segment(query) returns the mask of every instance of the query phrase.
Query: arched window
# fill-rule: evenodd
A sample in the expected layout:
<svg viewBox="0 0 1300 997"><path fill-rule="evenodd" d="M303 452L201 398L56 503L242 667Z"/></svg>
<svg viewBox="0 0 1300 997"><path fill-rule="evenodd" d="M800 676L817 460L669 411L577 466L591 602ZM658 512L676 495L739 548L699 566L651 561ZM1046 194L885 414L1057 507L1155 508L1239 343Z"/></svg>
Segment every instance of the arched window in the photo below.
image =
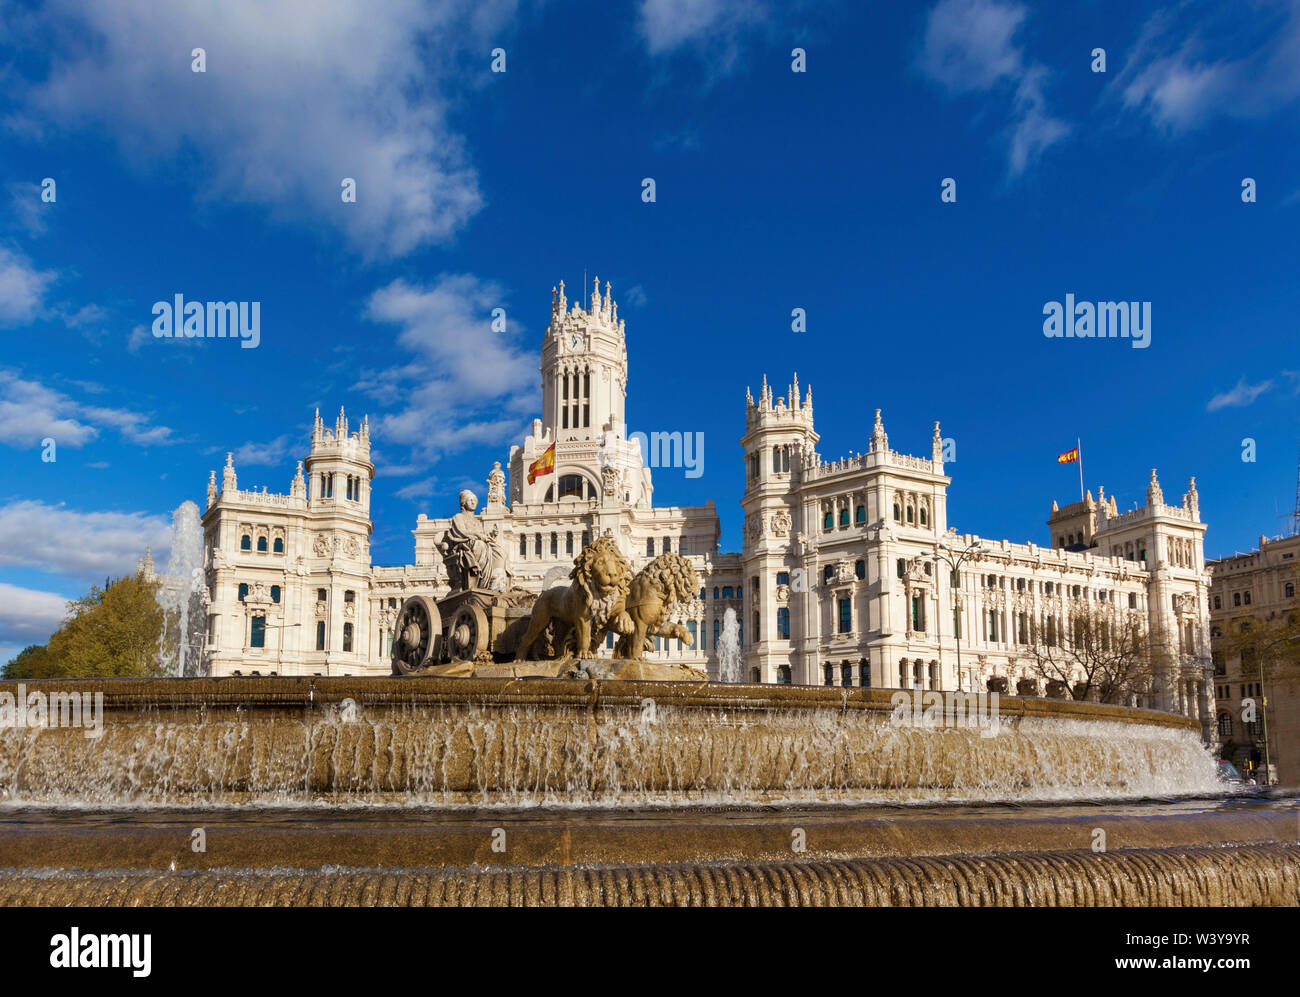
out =
<svg viewBox="0 0 1300 997"><path fill-rule="evenodd" d="M855 515L855 523L862 524L866 522L866 510L865 505L860 504L856 506Z"/></svg>
<svg viewBox="0 0 1300 997"><path fill-rule="evenodd" d="M271 586L271 597L274 604L279 604L281 600L281 590L280 586Z"/></svg>
<svg viewBox="0 0 1300 997"><path fill-rule="evenodd" d="M866 565L864 560L860 559L855 562L855 575L857 579L862 580L866 579Z"/></svg>
<svg viewBox="0 0 1300 997"><path fill-rule="evenodd" d="M720 597L720 592L719 588L715 586L713 590L713 598L716 602Z"/></svg>
<svg viewBox="0 0 1300 997"><path fill-rule="evenodd" d="M849 526L849 511L847 507L841 507L839 515L839 525L844 526Z"/></svg>
<svg viewBox="0 0 1300 997"><path fill-rule="evenodd" d="M910 524L914 522L914 511L913 506L909 505L906 510L906 521Z"/></svg>
<svg viewBox="0 0 1300 997"><path fill-rule="evenodd" d="M554 501L554 485L552 484L547 490L543 501L548 503Z"/></svg>
<svg viewBox="0 0 1300 997"><path fill-rule="evenodd" d="M893 505L893 519L896 523L901 521L901 510L899 505L896 501Z"/></svg>
<svg viewBox="0 0 1300 997"><path fill-rule="evenodd" d="M825 513L823 526L824 530L831 530L833 527L833 513L829 510Z"/></svg>
<svg viewBox="0 0 1300 997"><path fill-rule="evenodd" d="M558 495L561 500L570 497L581 500L584 494L585 479L581 475L573 474L560 476L558 483Z"/></svg>
<svg viewBox="0 0 1300 997"><path fill-rule="evenodd" d="M246 534L241 537L240 545L240 549L244 551L251 551L251 536Z"/></svg>
<svg viewBox="0 0 1300 997"><path fill-rule="evenodd" d="M923 506L919 512L919 519L920 525L928 525L928 516L927 511Z"/></svg>
<svg viewBox="0 0 1300 997"><path fill-rule="evenodd" d="M284 543L283 538L276 537L273 543L273 552L278 554L284 552Z"/></svg>
<svg viewBox="0 0 1300 997"><path fill-rule="evenodd" d="M786 607L780 607L777 611L777 624L778 638L786 640L790 639L790 610Z"/></svg>
<svg viewBox="0 0 1300 997"><path fill-rule="evenodd" d="M267 537L263 536L259 536L257 542L257 552L267 552L268 548Z"/></svg>
<svg viewBox="0 0 1300 997"><path fill-rule="evenodd" d="M712 645L713 651L717 649L719 641L721 621L715 618L713 622L713 636Z"/></svg>

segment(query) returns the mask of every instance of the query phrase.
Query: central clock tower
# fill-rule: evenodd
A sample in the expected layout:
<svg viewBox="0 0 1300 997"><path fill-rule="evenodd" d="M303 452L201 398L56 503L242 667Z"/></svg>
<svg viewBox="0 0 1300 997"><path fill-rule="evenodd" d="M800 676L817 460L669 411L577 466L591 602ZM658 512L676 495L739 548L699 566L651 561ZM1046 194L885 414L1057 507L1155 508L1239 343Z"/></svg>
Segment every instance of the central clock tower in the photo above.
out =
<svg viewBox="0 0 1300 997"><path fill-rule="evenodd" d="M541 369L543 392L542 423L558 441L599 439L604 432L623 430L627 374L627 359L623 322L619 319L608 281L602 297L598 277L593 283L589 309L575 302L570 310L563 282L553 289L552 310L541 352Z"/></svg>
<svg viewBox="0 0 1300 997"><path fill-rule="evenodd" d="M624 419L628 368L624 327L607 281L602 295L598 278L593 283L588 308L580 302L568 303L563 282L553 289L551 312L541 349L542 413L524 443L511 454L511 498L524 503L573 500L649 508L653 487L637 440L629 440ZM554 444L555 471L527 481L527 470Z"/></svg>

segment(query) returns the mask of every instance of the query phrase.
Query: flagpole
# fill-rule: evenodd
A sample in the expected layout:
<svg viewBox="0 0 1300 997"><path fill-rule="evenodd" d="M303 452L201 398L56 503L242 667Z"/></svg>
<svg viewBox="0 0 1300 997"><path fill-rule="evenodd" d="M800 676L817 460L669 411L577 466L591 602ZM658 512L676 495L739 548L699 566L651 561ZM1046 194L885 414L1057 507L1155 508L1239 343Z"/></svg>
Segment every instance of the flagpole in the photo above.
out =
<svg viewBox="0 0 1300 997"><path fill-rule="evenodd" d="M1080 494L1081 502L1084 502L1084 481L1082 467L1081 438L1076 437L1076 449L1078 457L1080 485Z"/></svg>

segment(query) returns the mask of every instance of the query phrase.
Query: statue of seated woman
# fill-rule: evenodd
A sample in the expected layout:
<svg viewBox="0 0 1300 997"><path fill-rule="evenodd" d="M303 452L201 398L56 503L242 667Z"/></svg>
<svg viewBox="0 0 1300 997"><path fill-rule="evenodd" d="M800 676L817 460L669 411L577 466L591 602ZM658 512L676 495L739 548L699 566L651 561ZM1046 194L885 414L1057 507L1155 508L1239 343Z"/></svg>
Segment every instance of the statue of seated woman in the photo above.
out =
<svg viewBox="0 0 1300 997"><path fill-rule="evenodd" d="M450 584L453 591L475 588L490 588L501 590L508 586L508 575L505 568L506 558L505 551L497 540L497 530L485 534L482 522L475 514L477 498L471 490L463 490L459 497L461 511L451 518L451 525L437 546L447 568Z"/></svg>

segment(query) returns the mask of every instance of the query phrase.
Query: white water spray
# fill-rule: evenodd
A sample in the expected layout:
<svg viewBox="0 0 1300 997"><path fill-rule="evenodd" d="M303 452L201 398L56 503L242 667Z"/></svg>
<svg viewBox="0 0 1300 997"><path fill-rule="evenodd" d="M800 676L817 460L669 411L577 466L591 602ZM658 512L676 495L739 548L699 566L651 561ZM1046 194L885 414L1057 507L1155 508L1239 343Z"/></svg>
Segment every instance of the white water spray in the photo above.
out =
<svg viewBox="0 0 1300 997"><path fill-rule="evenodd" d="M725 611L718 649L719 670L718 677L721 683L738 683L743 682L741 656L739 622L734 608L729 608Z"/></svg>
<svg viewBox="0 0 1300 997"><path fill-rule="evenodd" d="M165 674L175 677L193 677L206 673L203 649L206 632L206 614L207 594L204 576L203 535L198 507L193 501L185 501L173 513L170 554L166 574L160 578L157 600L164 612L164 627L159 647L158 660Z"/></svg>

